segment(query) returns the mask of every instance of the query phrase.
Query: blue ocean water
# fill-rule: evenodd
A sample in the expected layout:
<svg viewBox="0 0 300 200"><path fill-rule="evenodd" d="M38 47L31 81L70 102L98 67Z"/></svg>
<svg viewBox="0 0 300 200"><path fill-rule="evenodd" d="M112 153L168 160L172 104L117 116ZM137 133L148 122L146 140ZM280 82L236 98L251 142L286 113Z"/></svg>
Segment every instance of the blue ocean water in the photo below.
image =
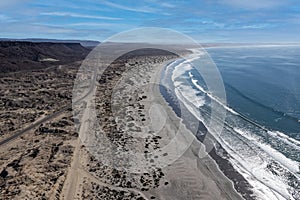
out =
<svg viewBox="0 0 300 200"><path fill-rule="evenodd" d="M290 46L272 46L270 47L212 48L207 50L220 71L225 85L228 104L237 111L243 114L254 121L270 129L283 132L296 139L300 139L300 47Z"/></svg>
<svg viewBox="0 0 300 200"><path fill-rule="evenodd" d="M246 178L252 186L256 197L263 199L300 199L300 69L300 46L255 46L250 47L228 47L208 48L206 56L196 53L188 59L179 59L167 65L161 83L169 88L190 113L204 125L222 147L230 156L225 158L229 160L236 170ZM208 87L199 69L210 71L210 56L221 74L225 88L226 96L226 102L220 101ZM216 135L212 124L225 124L221 132ZM212 114L212 104L219 104L215 110L216 115ZM225 109L226 115L224 121L219 117Z"/></svg>

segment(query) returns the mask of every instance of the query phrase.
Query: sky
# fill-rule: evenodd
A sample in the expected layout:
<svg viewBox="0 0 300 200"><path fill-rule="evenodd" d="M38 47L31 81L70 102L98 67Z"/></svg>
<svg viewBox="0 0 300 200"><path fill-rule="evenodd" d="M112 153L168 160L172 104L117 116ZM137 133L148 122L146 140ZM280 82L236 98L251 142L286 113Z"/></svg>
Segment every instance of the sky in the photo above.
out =
<svg viewBox="0 0 300 200"><path fill-rule="evenodd" d="M111 1L105 0L1 0L0 5L0 38L38 38L95 40L102 41L111 36L118 33L135 28L150 27L154 27L169 28L187 35L200 42L300 42L300 4L299 0L164 0L115 0Z"/></svg>

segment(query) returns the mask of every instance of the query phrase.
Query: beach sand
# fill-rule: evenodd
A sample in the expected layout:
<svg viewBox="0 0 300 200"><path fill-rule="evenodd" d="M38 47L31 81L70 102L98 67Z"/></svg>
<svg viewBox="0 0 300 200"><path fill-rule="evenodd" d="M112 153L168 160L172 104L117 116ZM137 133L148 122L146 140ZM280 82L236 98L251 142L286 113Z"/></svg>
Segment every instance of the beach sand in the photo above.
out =
<svg viewBox="0 0 300 200"><path fill-rule="evenodd" d="M214 160L208 155L202 159L198 157L199 152L203 152L204 147L184 125L162 96L159 89L159 83L161 72L166 64L177 57L171 56L159 56L141 56L128 59L120 65L111 66L104 77L104 81L100 79L98 87L95 97L95 102L97 109L97 115L101 122L100 135L94 137L88 129L80 128L80 138L88 138L83 143L79 142L76 148L72 163L61 197L63 199L155 199L167 200L234 199L242 199L233 186L232 182L222 174ZM85 115L84 121L89 122Z"/></svg>
<svg viewBox="0 0 300 200"><path fill-rule="evenodd" d="M166 175L164 180L162 182L168 183L167 185L163 185L151 191L152 194L160 199L178 199L182 200L193 199L242 199L242 197L234 190L233 185L229 179L224 176L213 159L208 155L205 157L200 159L198 156L199 151L203 151L203 144L198 141L189 130L185 128L178 130L179 123L182 123L180 118L177 117L175 113L162 96L158 88L161 72L165 63L163 64L158 64L155 71L151 74L152 80L155 84L151 84L147 91L146 95L153 98L154 96L156 102L163 106L164 110L157 110L157 112L163 112L167 113L167 118L165 126L169 126L169 129L162 129L160 136L168 142L174 137L174 133L178 134L189 135L189 137L194 137L191 145L181 157L173 163L163 169ZM164 113L157 113L157 115L164 115ZM183 139L186 136L182 136Z"/></svg>

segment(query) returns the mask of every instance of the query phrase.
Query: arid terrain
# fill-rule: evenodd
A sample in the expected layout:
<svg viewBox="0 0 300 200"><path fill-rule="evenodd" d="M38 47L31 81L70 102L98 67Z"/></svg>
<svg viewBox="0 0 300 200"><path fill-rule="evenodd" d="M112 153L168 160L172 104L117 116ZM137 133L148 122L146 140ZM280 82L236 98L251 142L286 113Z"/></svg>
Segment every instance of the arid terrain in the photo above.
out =
<svg viewBox="0 0 300 200"><path fill-rule="evenodd" d="M72 91L75 78L83 57L89 50L77 44L72 51L78 51L78 56L71 59L59 57L52 54L45 56L43 61L37 59L32 69L27 65L20 69L17 62L12 69L5 66L1 78L1 133L0 148L1 152L0 161L0 199L125 199L171 199L240 199L241 197L234 189L230 181L222 174L213 160L208 157L201 159L197 157L202 146L185 127L180 125L181 121L163 99L157 85L163 65L179 55L157 50L145 50L139 53L134 52L120 58L111 64L100 77L93 79L97 87L91 81L89 85L95 93L83 94L85 98L72 104ZM79 119L74 117L72 111L76 106L90 108L91 104L91 98L95 98L96 117L100 120L100 130L99 135L95 137L85 123L75 126ZM177 146L184 145L186 141L191 141L190 147L186 149L182 156L177 158L176 152L164 151L160 149L171 142L175 136L179 138ZM88 122L92 115L87 108L81 115L84 122ZM27 52L36 52L35 44L26 45ZM135 155L142 155L142 163L135 159ZM122 156L124 152L132 152L126 156ZM102 137L108 142L103 144ZM51 52L48 48L42 52Z"/></svg>
<svg viewBox="0 0 300 200"><path fill-rule="evenodd" d="M16 42L3 42L0 44L1 58L1 75L0 79L1 85L1 123L0 127L1 153L0 159L1 169L1 190L0 199L54 199L59 196L71 159L74 150L73 141L77 139L78 134L74 131L73 120L71 110L71 103L73 82L82 59L86 56L89 50L77 44L64 44ZM38 60L42 55L49 60ZM10 61L11 65L7 65Z"/></svg>

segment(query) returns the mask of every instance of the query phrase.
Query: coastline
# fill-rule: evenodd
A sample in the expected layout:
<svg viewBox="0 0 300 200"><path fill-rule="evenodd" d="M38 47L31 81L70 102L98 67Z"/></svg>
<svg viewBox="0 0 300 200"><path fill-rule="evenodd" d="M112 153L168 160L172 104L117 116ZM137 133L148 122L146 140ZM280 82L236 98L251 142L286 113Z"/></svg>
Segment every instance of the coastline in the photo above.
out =
<svg viewBox="0 0 300 200"><path fill-rule="evenodd" d="M259 47L255 48L231 48L227 50L222 48L208 51L218 66L220 71L223 75L223 80L226 84L227 102L223 107L233 108L227 112L226 122L228 122L228 126L224 126L223 136L222 140L217 139L229 154L228 158L235 169L238 172L247 180L256 196L263 199L299 199L299 188L295 185L299 185L299 151L297 137L299 130L299 126L296 120L289 117L289 110L282 102L286 99L279 97L284 91L290 88L294 88L292 81L283 80L273 85L271 80L278 79L282 73L291 73L295 68L281 68L284 64L288 62L295 65L299 63L298 59L293 59L299 50L299 48L279 48L269 48L263 49ZM263 80L260 84L265 87L257 87L256 80ZM287 105L298 104L291 100ZM201 80L197 74L195 78L190 79ZM209 104L204 104L203 109L209 107ZM255 91L255 95L251 96L251 91ZM241 73L237 72L240 69L245 69ZM218 154L226 158L218 150ZM280 56L283 60L276 60ZM278 96L278 98L272 99L273 96ZM280 68L280 73L275 70ZM254 77L250 74L258 74ZM206 85L197 83L199 86ZM295 113L290 115L298 116ZM294 90L298 90L297 85ZM269 103L265 102L270 99ZM277 171L281 173L273 173ZM273 66L269 68L266 66Z"/></svg>
<svg viewBox="0 0 300 200"><path fill-rule="evenodd" d="M166 177L170 182L174 182L176 185L176 181L185 179L185 177L189 177L186 181L190 182L186 184L187 188L179 188L189 191L198 191L196 196L202 193L208 195L205 197L201 197L200 199L212 198L213 199L243 199L241 195L235 190L233 181L232 181L226 176L224 174L219 168L218 164L224 164L224 161L219 158L215 152L211 153L203 158L199 158L198 154L203 145L186 127L181 134L188 134L195 138L191 145L187 150L182 157L181 157L174 163L167 167ZM172 106L164 97L160 90L159 85L161 77L162 71L165 70L166 63L162 63L158 68L156 72L152 75L155 83L151 88L147 95L152 95L166 111L170 122L176 122L184 123L174 110L174 105ZM168 193L170 199L174 199L179 198L171 195L177 193L173 191ZM166 194L165 187L162 191L156 192L155 196L160 196L160 193ZM165 137L169 140L173 139L166 133ZM183 177L178 176L183 171L185 171ZM247 192L246 190L241 189L240 192ZM205 190L200 191L200 188L207 188ZM179 126L175 124L170 124L173 126ZM235 178L237 174L233 174ZM189 199L195 199L190 197L189 197Z"/></svg>
<svg viewBox="0 0 300 200"><path fill-rule="evenodd" d="M195 73L189 68L189 64L183 65L184 61L177 60L165 67L165 73L162 72L161 83L172 89L165 89L161 86L161 92L165 99L177 115L183 119L183 122L190 131L196 136L198 140L205 143L209 141L208 149L212 149L209 153L210 157L217 163L219 168L223 173L227 177L232 181L236 190L246 199L254 199L258 198L265 199L281 199L285 198L298 199L298 190L296 186L298 183L298 166L296 161L290 160L279 153L273 153L272 149L268 148L269 146L257 143L246 137L246 141L242 140L246 146L235 143L236 140L231 140L230 134L236 132L237 136L240 134L244 136L243 134L235 130L235 124L225 125L222 133L224 137L216 137L208 131L206 127L210 123L208 118L202 123L202 117L198 117L199 108L205 115L210 105L208 100L200 101L203 99L197 98L198 94L193 94L198 88L201 92L210 94L200 87L205 84L201 78L199 79L202 84L194 84L197 79L193 79ZM272 132L246 118L242 113L237 112L225 104L221 103L224 108L229 111L226 119L234 121L231 115L236 116L245 121L268 132L268 134L272 134ZM192 82L195 88L191 88L185 89L186 81L185 77L180 75L186 73L187 80ZM261 168L264 172L269 173L263 176L259 176L263 173L256 169ZM275 132L271 141L278 141L274 138L278 137ZM254 151L250 145L259 145ZM261 162L254 162L255 158L261 159ZM253 157L247 157L253 150ZM199 123L199 128L195 127L195 122ZM197 108L199 99L201 107ZM239 124L239 128L242 129L243 124ZM188 111L181 115L182 110ZM194 107L190 108L190 102ZM274 173L277 170L282 173ZM271 181L278 179L278 185L276 181ZM280 178L285 181L280 182ZM176 85L178 87L175 91ZM180 93L176 90L180 90Z"/></svg>
<svg viewBox="0 0 300 200"><path fill-rule="evenodd" d="M108 73L113 72L113 76L99 88L96 94L97 100L95 105L100 105L98 116L109 116L111 111L112 117L101 123L104 130L101 135L107 139L93 137L89 134L92 139L86 144L77 144L78 152L74 154L73 160L67 176L72 178L65 182L66 189L61 196L64 200L68 197L78 197L82 199L93 199L92 196L102 199L162 199L166 200L215 199L230 199L234 200L243 199L241 195L235 189L232 182L226 177L218 167L215 161L209 156L200 159L198 155L204 151L204 147L183 123L182 119L178 117L161 94L159 86L161 74L166 64L177 58L173 56L166 56L161 55L136 57L120 62L120 65L112 65ZM165 147L174 141L177 137L176 146L165 151ZM116 150L111 155L110 151L115 143ZM79 135L86 133L85 129L81 128ZM123 149L128 149L130 154L124 154ZM112 102L112 105L106 106L105 101ZM182 152L182 147L186 145L188 148ZM114 164L118 163L121 165L110 165L111 160Z"/></svg>

